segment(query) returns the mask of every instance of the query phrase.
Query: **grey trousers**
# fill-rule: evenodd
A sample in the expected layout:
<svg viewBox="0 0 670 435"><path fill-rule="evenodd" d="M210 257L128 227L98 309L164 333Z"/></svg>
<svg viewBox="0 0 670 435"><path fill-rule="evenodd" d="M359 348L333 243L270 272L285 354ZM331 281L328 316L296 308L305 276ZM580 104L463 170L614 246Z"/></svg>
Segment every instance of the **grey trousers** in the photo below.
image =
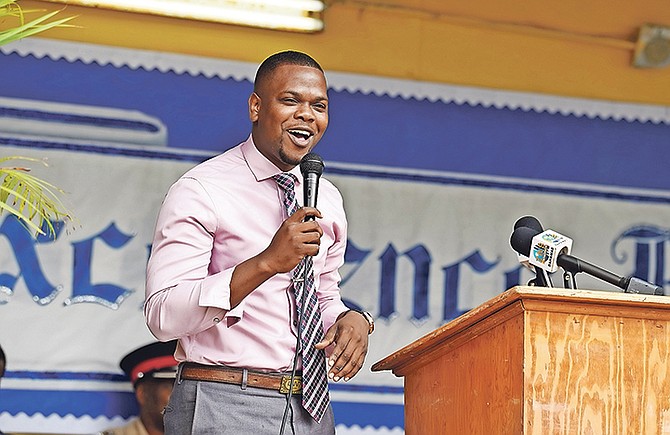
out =
<svg viewBox="0 0 670 435"><path fill-rule="evenodd" d="M244 389L240 386L228 384L202 381L178 380L175 384L168 404L164 411L165 435L279 435L286 404L286 395L272 390L249 387ZM316 423L302 407L300 395L294 395L291 399L291 403L284 431L284 435L335 435L332 407L328 409L320 423Z"/></svg>

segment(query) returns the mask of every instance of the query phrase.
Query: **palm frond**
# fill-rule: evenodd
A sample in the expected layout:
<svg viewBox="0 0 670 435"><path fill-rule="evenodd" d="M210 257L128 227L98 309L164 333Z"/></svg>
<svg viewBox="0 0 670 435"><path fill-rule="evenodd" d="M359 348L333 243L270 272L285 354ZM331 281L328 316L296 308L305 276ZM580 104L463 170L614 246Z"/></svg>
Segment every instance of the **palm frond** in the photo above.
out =
<svg viewBox="0 0 670 435"><path fill-rule="evenodd" d="M50 29L56 27L75 27L66 23L76 17L75 16L67 17L52 21L48 21L62 11L53 11L31 21L25 23L25 14L39 11L37 10L22 10L17 1L4 0L0 0L0 19L7 17L14 17L18 18L20 24L14 27L8 29L0 30L0 46Z"/></svg>
<svg viewBox="0 0 670 435"><path fill-rule="evenodd" d="M0 167L0 215L6 212L13 215L30 230L36 234L45 234L45 230L50 237L55 237L56 233L52 222L62 220L72 220L71 214L59 199L59 194L65 194L62 190L49 183L30 174L28 168L14 167ZM75 27L65 23L76 17L68 17L50 21L61 11L53 11L31 21L26 22L25 13L39 12L35 10L22 10L17 0L0 0L0 25L4 24L5 18L16 18L20 24L6 29L0 28L0 46L56 27ZM1 157L0 164L9 160L22 160L40 162L40 160L26 157Z"/></svg>
<svg viewBox="0 0 670 435"><path fill-rule="evenodd" d="M46 234L51 237L55 236L54 221L66 220L73 221L72 215L59 198L65 192L48 182L30 174L28 168L22 167L0 167L0 215L5 211L15 216L29 229L37 234ZM0 163L10 160L22 160L40 162L46 166L45 162L38 159L17 156L0 158ZM46 232L42 229L46 226Z"/></svg>

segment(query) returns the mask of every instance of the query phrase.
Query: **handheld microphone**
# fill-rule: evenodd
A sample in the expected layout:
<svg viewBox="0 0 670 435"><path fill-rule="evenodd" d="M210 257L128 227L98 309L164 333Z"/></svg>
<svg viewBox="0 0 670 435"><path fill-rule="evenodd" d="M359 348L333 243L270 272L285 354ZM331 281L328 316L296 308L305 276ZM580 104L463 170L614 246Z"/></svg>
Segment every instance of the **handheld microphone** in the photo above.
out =
<svg viewBox="0 0 670 435"><path fill-rule="evenodd" d="M572 244L572 240L551 230L538 234L532 228L523 227L515 229L511 239L512 247L519 253L529 257L529 262L545 271L555 271L559 266L572 275L582 272L623 289L626 293L635 293L659 295L665 294L663 288L634 277L625 277L619 276L598 266L573 256L569 254Z"/></svg>
<svg viewBox="0 0 670 435"><path fill-rule="evenodd" d="M309 153L303 157L300 164L300 169L303 176L303 184L304 206L316 208L319 182L319 180L324 168L324 164L322 159L317 153ZM309 216L304 220L314 220L314 216Z"/></svg>

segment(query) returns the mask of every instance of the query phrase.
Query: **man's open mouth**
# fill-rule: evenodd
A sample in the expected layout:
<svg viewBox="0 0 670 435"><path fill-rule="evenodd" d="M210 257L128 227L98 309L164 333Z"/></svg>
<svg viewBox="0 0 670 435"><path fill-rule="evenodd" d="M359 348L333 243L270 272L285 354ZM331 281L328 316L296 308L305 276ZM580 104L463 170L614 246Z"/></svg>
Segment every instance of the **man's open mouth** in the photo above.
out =
<svg viewBox="0 0 670 435"><path fill-rule="evenodd" d="M288 132L293 136L299 140L304 141L308 140L309 138L313 136L313 133L307 130L299 129L289 129Z"/></svg>

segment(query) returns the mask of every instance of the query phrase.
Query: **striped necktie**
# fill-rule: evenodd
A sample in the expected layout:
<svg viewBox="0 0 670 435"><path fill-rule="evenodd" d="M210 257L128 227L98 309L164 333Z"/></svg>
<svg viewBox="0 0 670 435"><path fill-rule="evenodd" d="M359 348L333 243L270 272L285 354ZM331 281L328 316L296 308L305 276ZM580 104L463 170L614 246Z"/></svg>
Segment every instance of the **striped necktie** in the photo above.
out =
<svg viewBox="0 0 670 435"><path fill-rule="evenodd" d="M312 268L312 257L306 256L296 267L292 272L294 293L296 302L298 318L300 319L299 332L303 371L302 373L303 385L302 402L303 406L318 423L328 408L330 400L328 390L327 372L325 362L325 351L314 349L314 345L323 339L324 333L320 310L314 284L314 276ZM288 173L280 173L273 177L284 193L284 204L289 217L299 208L295 196L295 175Z"/></svg>

